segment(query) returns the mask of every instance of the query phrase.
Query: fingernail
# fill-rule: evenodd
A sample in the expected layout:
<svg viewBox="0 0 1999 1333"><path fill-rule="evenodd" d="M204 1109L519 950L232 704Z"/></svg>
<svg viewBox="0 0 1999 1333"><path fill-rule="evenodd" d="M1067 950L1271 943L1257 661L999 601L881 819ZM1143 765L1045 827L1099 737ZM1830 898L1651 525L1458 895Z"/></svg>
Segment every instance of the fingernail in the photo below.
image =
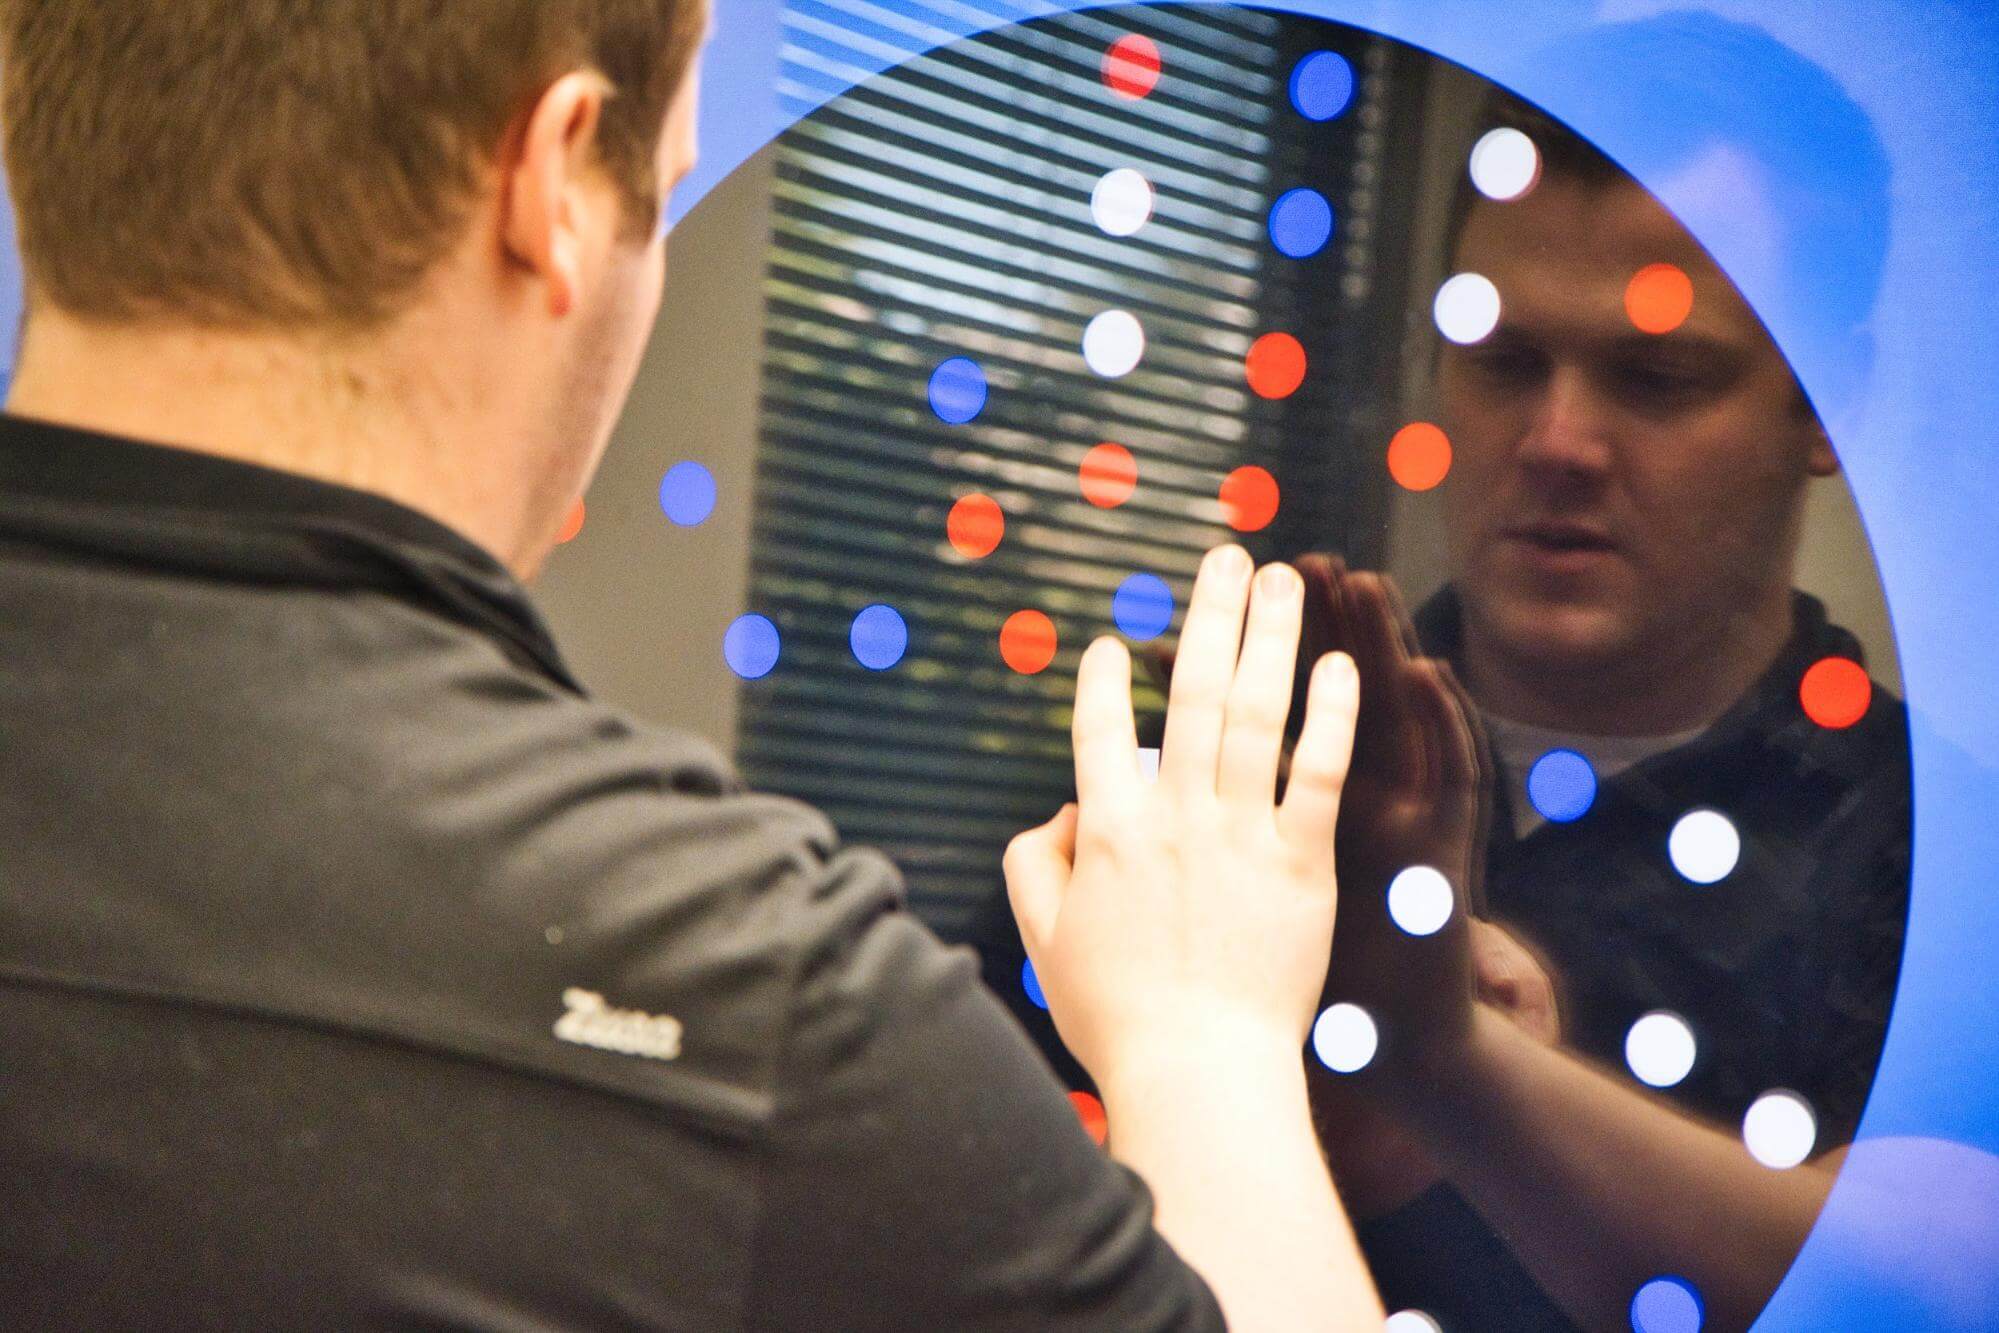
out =
<svg viewBox="0 0 1999 1333"><path fill-rule="evenodd" d="M1266 567L1259 576L1260 591L1271 596L1284 596L1296 593L1301 585L1297 574L1288 565L1273 564Z"/></svg>
<svg viewBox="0 0 1999 1333"><path fill-rule="evenodd" d="M1219 548L1212 554L1213 567L1218 575L1233 579L1246 578L1250 571L1250 563L1248 555L1241 547L1231 545Z"/></svg>

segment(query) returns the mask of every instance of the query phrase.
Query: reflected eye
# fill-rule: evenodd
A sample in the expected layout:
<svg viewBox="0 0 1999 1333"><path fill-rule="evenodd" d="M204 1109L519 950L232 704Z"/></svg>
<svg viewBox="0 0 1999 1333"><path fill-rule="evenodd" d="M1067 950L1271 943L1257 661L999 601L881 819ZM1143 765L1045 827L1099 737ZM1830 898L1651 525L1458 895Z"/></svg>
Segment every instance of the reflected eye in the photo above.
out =
<svg viewBox="0 0 1999 1333"><path fill-rule="evenodd" d="M1548 359L1533 348L1519 345L1496 344L1474 349L1462 354L1464 360L1476 376L1494 387L1522 387L1536 384L1548 374Z"/></svg>
<svg viewBox="0 0 1999 1333"><path fill-rule="evenodd" d="M1620 394L1638 403L1658 406L1673 405L1701 395L1710 387L1710 376L1676 365L1651 361L1636 361L1618 364L1612 368L1612 381Z"/></svg>

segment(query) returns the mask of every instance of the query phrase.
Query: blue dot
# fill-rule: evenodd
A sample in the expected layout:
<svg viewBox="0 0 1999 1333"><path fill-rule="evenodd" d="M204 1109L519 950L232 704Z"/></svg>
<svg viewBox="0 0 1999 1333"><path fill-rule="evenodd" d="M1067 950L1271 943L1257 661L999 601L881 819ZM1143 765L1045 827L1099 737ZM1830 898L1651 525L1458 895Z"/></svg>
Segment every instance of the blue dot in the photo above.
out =
<svg viewBox="0 0 1999 1333"><path fill-rule="evenodd" d="M1049 1006L1036 974L1031 959L1023 962L1022 975L1022 983L1024 991L1032 1003L1046 1011Z"/></svg>
<svg viewBox="0 0 1999 1333"><path fill-rule="evenodd" d="M1270 213L1269 232L1276 247L1286 256L1302 259L1318 253L1331 238L1334 224L1333 211L1328 201L1315 190L1300 188L1289 191L1277 200Z"/></svg>
<svg viewBox="0 0 1999 1333"><path fill-rule="evenodd" d="M1583 755L1572 749L1553 749L1541 756L1530 769L1527 782L1528 796L1535 809L1547 820L1557 823L1571 822L1583 816L1593 804L1597 791L1597 779L1592 766Z"/></svg>
<svg viewBox="0 0 1999 1333"><path fill-rule="evenodd" d="M725 659L731 670L743 680L756 680L766 675L777 665L780 649L779 631L772 621L762 615L749 614L740 617L731 624L725 633L723 647Z"/></svg>
<svg viewBox="0 0 1999 1333"><path fill-rule="evenodd" d="M1307 56L1295 66L1290 82L1290 98L1301 115L1313 121L1326 121L1338 116L1351 102L1355 84L1352 67L1345 58L1334 52L1320 51Z"/></svg>
<svg viewBox="0 0 1999 1333"><path fill-rule="evenodd" d="M1704 1306L1696 1288L1683 1278L1668 1276L1650 1280L1638 1290L1631 1303L1630 1318L1634 1333L1698 1333L1703 1321Z"/></svg>
<svg viewBox="0 0 1999 1333"><path fill-rule="evenodd" d="M934 372L929 384L929 398L933 410L939 418L950 424L963 424L976 418L985 407L988 396L988 385L983 371L978 364L968 358L956 357L943 362Z"/></svg>
<svg viewBox="0 0 1999 1333"><path fill-rule="evenodd" d="M715 480L707 468L696 462L686 461L677 464L667 471L661 483L659 497L662 510L673 523L682 526L697 526L708 518L715 507L717 492Z"/></svg>
<svg viewBox="0 0 1999 1333"><path fill-rule="evenodd" d="M891 607L877 603L862 610L854 619L850 632L850 646L855 657L863 666L876 671L886 670L896 665L904 655L908 644L908 630L903 617Z"/></svg>
<svg viewBox="0 0 1999 1333"><path fill-rule="evenodd" d="M1132 575L1121 584L1113 598L1113 617L1120 630L1131 639L1142 641L1154 639L1168 628L1175 609L1172 591L1163 580L1153 575L1141 573Z"/></svg>

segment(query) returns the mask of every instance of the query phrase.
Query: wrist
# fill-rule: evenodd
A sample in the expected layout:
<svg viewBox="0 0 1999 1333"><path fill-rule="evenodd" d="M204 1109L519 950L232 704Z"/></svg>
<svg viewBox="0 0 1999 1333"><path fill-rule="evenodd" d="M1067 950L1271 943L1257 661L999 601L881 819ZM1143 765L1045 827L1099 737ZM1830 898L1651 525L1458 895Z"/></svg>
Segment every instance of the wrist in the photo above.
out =
<svg viewBox="0 0 1999 1333"><path fill-rule="evenodd" d="M1386 1061L1380 1077L1372 1082L1374 1095L1417 1123L1432 1117L1454 1118L1481 1089L1491 1087L1494 1064L1502 1055L1505 1042L1517 1030L1511 1020L1485 1001L1472 1001L1462 1024Z"/></svg>
<svg viewBox="0 0 1999 1333"><path fill-rule="evenodd" d="M1307 1115L1303 1045L1272 1028L1240 1027L1179 1034L1174 1037L1124 1043L1102 1062L1103 1068L1092 1072L1109 1117L1115 1124L1120 1106L1128 1110L1158 1105L1161 1098L1202 1099L1210 1089L1236 1093L1260 1091L1295 1102L1299 1115Z"/></svg>

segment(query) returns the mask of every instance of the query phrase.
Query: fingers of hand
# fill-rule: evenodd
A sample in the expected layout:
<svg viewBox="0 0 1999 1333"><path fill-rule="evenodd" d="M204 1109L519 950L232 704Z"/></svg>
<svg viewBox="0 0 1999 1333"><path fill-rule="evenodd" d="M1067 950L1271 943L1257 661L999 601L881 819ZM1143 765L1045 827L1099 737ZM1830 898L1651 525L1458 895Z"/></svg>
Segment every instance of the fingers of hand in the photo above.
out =
<svg viewBox="0 0 1999 1333"><path fill-rule="evenodd" d="M1212 794L1230 685L1235 677L1252 566L1247 552L1233 545L1210 551L1197 578L1175 660L1163 745L1161 783L1177 791Z"/></svg>
<svg viewBox="0 0 1999 1333"><path fill-rule="evenodd" d="M1036 955L1053 930L1073 864L1079 808L1071 802L1046 823L1017 835L1009 844L1002 860L1010 904L1031 958Z"/></svg>
<svg viewBox="0 0 1999 1333"><path fill-rule="evenodd" d="M1080 665L1072 730L1079 800L1085 811L1121 814L1134 799L1141 781L1131 697L1131 660L1123 643L1107 636L1094 641L1085 652Z"/></svg>
<svg viewBox="0 0 1999 1333"><path fill-rule="evenodd" d="M1296 846L1331 856L1341 794L1349 770L1359 698L1359 683L1354 660L1342 652L1321 659L1313 669L1304 729L1292 758L1286 798L1278 816L1281 832Z"/></svg>
<svg viewBox="0 0 1999 1333"><path fill-rule="evenodd" d="M1302 583L1297 573L1286 565L1267 565L1255 581L1241 656L1227 701L1216 791L1224 803L1248 811L1268 809L1273 799L1301 627Z"/></svg>

